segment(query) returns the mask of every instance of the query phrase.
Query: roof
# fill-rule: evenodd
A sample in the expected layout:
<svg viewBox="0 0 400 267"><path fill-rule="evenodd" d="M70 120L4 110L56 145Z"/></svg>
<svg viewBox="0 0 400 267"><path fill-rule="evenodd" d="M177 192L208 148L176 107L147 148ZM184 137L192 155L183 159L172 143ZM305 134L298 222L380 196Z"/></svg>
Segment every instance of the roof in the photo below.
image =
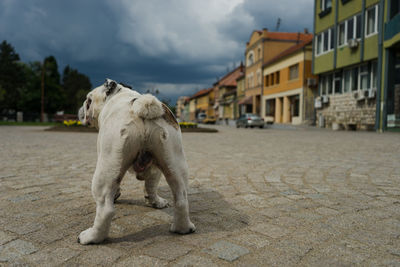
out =
<svg viewBox="0 0 400 267"><path fill-rule="evenodd" d="M261 38L264 40L275 40L288 41L305 40L311 36L313 35L306 30L303 32L271 32L267 30L269 29L264 29L262 30L253 30L253 31L250 36L249 41L245 44L248 45L253 35L256 33L260 36L263 35Z"/></svg>
<svg viewBox="0 0 400 267"><path fill-rule="evenodd" d="M290 55L302 49L306 46L312 43L312 34L311 37L308 38L304 41L294 45L290 47L282 52L265 63L264 62L263 67L273 63L285 57L286 56Z"/></svg>
<svg viewBox="0 0 400 267"><path fill-rule="evenodd" d="M244 75L244 68L242 64L241 65L227 74L219 80L216 84L221 87L235 87L237 86L237 82L236 81L240 76Z"/></svg>
<svg viewBox="0 0 400 267"><path fill-rule="evenodd" d="M212 92L213 88L209 88L207 89L203 89L197 92L193 95L190 98L190 100L201 97L202 96L208 94L211 90Z"/></svg>
<svg viewBox="0 0 400 267"><path fill-rule="evenodd" d="M268 32L267 35L267 39L284 40L308 40L310 37L312 40L313 35L311 34L300 33L286 32Z"/></svg>

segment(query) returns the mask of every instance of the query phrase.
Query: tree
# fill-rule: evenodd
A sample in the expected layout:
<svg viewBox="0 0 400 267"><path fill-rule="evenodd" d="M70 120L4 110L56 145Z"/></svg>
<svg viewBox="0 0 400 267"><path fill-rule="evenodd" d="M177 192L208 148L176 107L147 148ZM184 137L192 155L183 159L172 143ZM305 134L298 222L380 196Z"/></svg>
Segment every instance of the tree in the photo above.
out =
<svg viewBox="0 0 400 267"><path fill-rule="evenodd" d="M45 102L44 100L45 108L45 112L50 114L63 110L64 104L66 97L62 89L60 82L60 75L58 71L58 65L56 60L53 56L49 56L44 59L44 74L44 90Z"/></svg>
<svg viewBox="0 0 400 267"><path fill-rule="evenodd" d="M23 64L19 62L20 58L11 45L4 40L0 45L0 109L18 109L17 104L19 97L19 89L23 86L25 82L25 78L23 68Z"/></svg>
<svg viewBox="0 0 400 267"><path fill-rule="evenodd" d="M64 110L68 113L76 113L83 102L87 93L89 92L92 86L89 78L85 75L80 73L75 69L66 66L63 72L62 85L64 93L66 97L65 101Z"/></svg>

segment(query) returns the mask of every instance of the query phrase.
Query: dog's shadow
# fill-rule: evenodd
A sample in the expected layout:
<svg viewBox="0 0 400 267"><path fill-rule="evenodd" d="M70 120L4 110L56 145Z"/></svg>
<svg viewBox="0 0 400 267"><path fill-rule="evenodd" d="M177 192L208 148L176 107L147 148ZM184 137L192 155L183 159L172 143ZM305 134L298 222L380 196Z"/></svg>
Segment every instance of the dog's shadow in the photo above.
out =
<svg viewBox="0 0 400 267"><path fill-rule="evenodd" d="M237 230L247 226L249 223L249 217L236 209L228 202L224 198L219 192L209 188L198 187L190 189L188 196L190 208L190 216L191 220L196 226L196 232L193 234L203 234L212 232L229 231ZM142 199L123 199L116 201L116 206L122 205L131 210L131 215L134 215L130 219L133 226L125 229L120 237L108 238L107 243L133 242L137 243L163 236L173 236L177 234L169 233L170 222L161 224L157 224L148 226L143 222L144 218L143 213L150 212L158 216L173 219L173 207L164 208L159 210L150 208L146 205ZM169 187L165 186L159 188L159 195L167 199L169 203L173 203L171 193Z"/></svg>

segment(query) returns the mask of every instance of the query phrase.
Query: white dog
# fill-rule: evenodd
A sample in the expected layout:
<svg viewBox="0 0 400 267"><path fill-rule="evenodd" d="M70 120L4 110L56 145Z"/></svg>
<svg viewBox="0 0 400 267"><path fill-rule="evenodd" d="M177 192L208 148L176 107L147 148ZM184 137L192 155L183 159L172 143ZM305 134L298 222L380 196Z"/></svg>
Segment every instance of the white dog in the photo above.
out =
<svg viewBox="0 0 400 267"><path fill-rule="evenodd" d="M97 243L101 242L107 237L114 212L114 200L120 196L120 182L128 169L135 172L138 179L145 181L145 197L154 208L165 208L169 203L157 194L158 183L162 172L166 178L174 196L174 217L170 231L182 234L190 233L195 231L195 227L189 218L189 207L187 198L188 176L188 169L181 141L181 134L179 125L171 111L152 95L142 95L108 78L105 83L88 93L87 97L79 112L79 118L82 123L99 129L97 144L97 163L92 182L92 193L96 202L96 216L92 227L80 233L77 241L82 244Z"/></svg>

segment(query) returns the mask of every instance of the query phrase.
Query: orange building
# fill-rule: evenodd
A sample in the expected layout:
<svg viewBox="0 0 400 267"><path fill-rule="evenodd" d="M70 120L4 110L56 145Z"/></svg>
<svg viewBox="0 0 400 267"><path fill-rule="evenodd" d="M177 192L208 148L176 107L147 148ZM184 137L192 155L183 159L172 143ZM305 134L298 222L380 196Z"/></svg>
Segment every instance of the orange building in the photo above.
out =
<svg viewBox="0 0 400 267"><path fill-rule="evenodd" d="M261 114L265 121L269 122L298 124L305 123L312 123L315 121L314 106L314 98L317 94L317 78L311 73L312 53L312 36L311 36L285 50L268 61L263 66L263 93L261 107Z"/></svg>
<svg viewBox="0 0 400 267"><path fill-rule="evenodd" d="M214 92L213 88L209 88L207 89L203 89L197 92L192 96L190 98L191 107L190 112L190 119L193 121L199 120L198 119L199 114L205 114L206 116L206 120L209 121L214 119L214 110L212 105L214 102Z"/></svg>
<svg viewBox="0 0 400 267"><path fill-rule="evenodd" d="M263 89L262 68L264 64L280 53L294 45L309 38L313 35L307 33L309 32L300 33L269 32L266 28L261 31L253 31L246 45L245 58L246 58L245 85L245 94L246 98L241 101L241 104L252 106L245 109L247 110L251 109L253 113L260 114L261 108L261 97L263 94Z"/></svg>

